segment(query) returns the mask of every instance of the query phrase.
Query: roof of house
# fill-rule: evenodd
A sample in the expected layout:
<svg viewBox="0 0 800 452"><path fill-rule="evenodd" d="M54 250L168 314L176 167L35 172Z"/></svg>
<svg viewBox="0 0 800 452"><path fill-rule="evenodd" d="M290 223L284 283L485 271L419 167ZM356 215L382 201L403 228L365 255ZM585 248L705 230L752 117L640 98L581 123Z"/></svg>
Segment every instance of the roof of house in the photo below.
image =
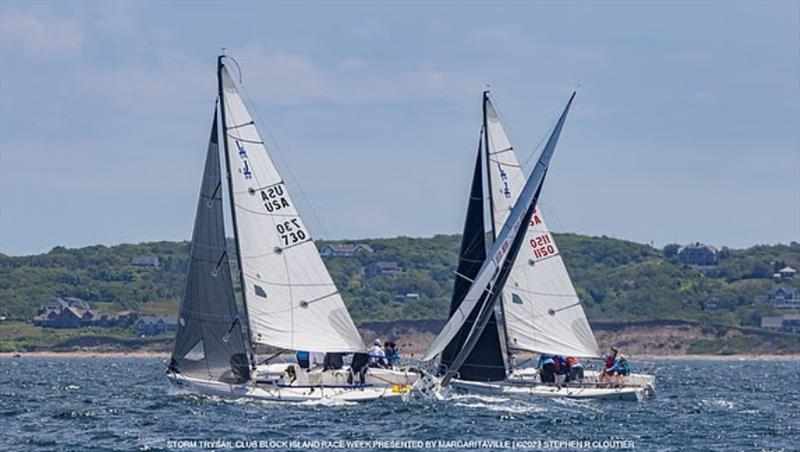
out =
<svg viewBox="0 0 800 452"><path fill-rule="evenodd" d="M143 316L139 318L138 322L151 323L155 323L160 320L167 324L177 324L177 319L173 316Z"/></svg>
<svg viewBox="0 0 800 452"><path fill-rule="evenodd" d="M70 313L74 316L78 318L81 318L86 311L84 310L69 306L62 310L60 314L62 315L65 313Z"/></svg>
<svg viewBox="0 0 800 452"><path fill-rule="evenodd" d="M716 247L698 242L691 244L685 245L679 248L678 253L688 250L693 250L706 249L714 253L718 253Z"/></svg>
<svg viewBox="0 0 800 452"><path fill-rule="evenodd" d="M55 302L59 305L60 309L64 309L68 307L77 307L81 309L89 309L89 304L85 301L77 297L65 296L54 296L49 300L47 304Z"/></svg>
<svg viewBox="0 0 800 452"><path fill-rule="evenodd" d="M342 244L328 244L323 248L329 248L336 252L351 253L357 252L359 249L370 252L374 252L369 246L365 244L355 243L344 243Z"/></svg>
<svg viewBox="0 0 800 452"><path fill-rule="evenodd" d="M781 273L797 273L797 270L789 266L787 266L778 271Z"/></svg>
<svg viewBox="0 0 800 452"><path fill-rule="evenodd" d="M795 288L789 288L782 286L777 286L772 288L769 292L769 296L775 295L780 291L781 291L788 294L793 294L797 293L797 289Z"/></svg>
<svg viewBox="0 0 800 452"><path fill-rule="evenodd" d="M87 316L85 315L89 314L90 316L90 318L94 318L98 316L99 312L95 310L84 310L83 312L82 310L81 317Z"/></svg>

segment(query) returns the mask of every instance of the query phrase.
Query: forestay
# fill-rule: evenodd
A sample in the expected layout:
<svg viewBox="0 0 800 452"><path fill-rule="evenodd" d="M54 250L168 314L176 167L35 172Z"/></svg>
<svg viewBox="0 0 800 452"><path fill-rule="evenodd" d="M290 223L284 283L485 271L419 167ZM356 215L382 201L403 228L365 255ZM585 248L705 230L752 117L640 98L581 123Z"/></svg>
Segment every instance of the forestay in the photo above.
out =
<svg viewBox="0 0 800 452"><path fill-rule="evenodd" d="M555 242L544 221L541 211L537 208L530 220L525 239L503 290L502 299L509 348L513 349L557 354L567 356L595 357L600 355L600 351ZM525 177L519 162L490 99L486 97L486 103L489 150L492 206L494 210L493 218L498 229L504 224L525 183Z"/></svg>
<svg viewBox="0 0 800 452"><path fill-rule="evenodd" d="M325 352L353 352L365 349L363 342L287 190L286 185L273 163L227 69L223 65L220 69L224 106L228 157L230 164L232 193L242 269L244 293L252 342L286 349Z"/></svg>
<svg viewBox="0 0 800 452"><path fill-rule="evenodd" d="M247 381L248 367L241 327L238 319L227 253L222 202L222 183L215 112L214 123L208 149L194 225L186 283L179 311L178 327L172 355L173 365L186 375L228 382Z"/></svg>

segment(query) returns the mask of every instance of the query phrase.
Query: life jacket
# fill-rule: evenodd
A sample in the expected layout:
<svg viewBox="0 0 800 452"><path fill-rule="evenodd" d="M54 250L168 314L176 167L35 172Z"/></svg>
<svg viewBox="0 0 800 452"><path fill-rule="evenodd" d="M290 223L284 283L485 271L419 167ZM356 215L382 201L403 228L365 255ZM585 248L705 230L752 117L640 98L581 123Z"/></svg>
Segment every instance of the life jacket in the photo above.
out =
<svg viewBox="0 0 800 452"><path fill-rule="evenodd" d="M571 367L577 364L578 364L578 360L574 357L570 357L572 356L566 358L566 362L567 366Z"/></svg>
<svg viewBox="0 0 800 452"><path fill-rule="evenodd" d="M609 369L613 367L615 363L615 358L611 355L607 355L606 359L605 360L605 365L606 369Z"/></svg>
<svg viewBox="0 0 800 452"><path fill-rule="evenodd" d="M553 359L554 364L554 368L556 372L556 373L560 373L566 370L566 362L563 357L559 356L555 356Z"/></svg>

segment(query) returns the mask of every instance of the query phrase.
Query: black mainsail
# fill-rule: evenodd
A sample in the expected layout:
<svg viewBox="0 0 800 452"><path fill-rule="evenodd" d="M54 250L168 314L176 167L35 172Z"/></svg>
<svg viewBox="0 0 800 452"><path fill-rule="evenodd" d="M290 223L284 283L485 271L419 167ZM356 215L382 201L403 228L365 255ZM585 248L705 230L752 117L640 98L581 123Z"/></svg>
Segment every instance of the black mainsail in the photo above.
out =
<svg viewBox="0 0 800 452"><path fill-rule="evenodd" d="M486 247L484 213L483 172L483 140L482 138L477 154L467 211L463 232L450 309L450 316L456 311L462 302L486 258ZM497 327L497 317L492 313L487 325L481 334L474 348L459 369L459 377L464 380L479 381L500 381L506 377L506 369ZM482 307L480 303L470 314L456 336L442 352L440 362L444 368L449 368L466 341Z"/></svg>
<svg viewBox="0 0 800 452"><path fill-rule="evenodd" d="M186 284L180 307L178 327L171 359L170 368L188 376L230 382L243 382L249 379L248 364L244 339L237 313L227 251L224 224L220 162L217 128L217 114L216 109L208 148L193 232Z"/></svg>

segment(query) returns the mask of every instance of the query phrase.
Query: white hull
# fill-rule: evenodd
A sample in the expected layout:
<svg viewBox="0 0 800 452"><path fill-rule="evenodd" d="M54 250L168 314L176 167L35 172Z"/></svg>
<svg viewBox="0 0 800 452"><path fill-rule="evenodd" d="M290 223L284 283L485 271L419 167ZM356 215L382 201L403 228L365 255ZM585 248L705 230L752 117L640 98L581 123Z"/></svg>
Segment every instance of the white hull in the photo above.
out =
<svg viewBox="0 0 800 452"><path fill-rule="evenodd" d="M277 382L284 374L288 366L295 366L298 381L304 384L347 385L350 374L350 367L346 366L336 370L321 371L319 368L308 371L301 369L294 363L274 363L260 365L256 368L259 382ZM418 373L403 369L368 368L365 375L365 384L380 386L412 386L419 377Z"/></svg>
<svg viewBox="0 0 800 452"><path fill-rule="evenodd" d="M596 370L585 370L582 382L585 384L596 385L602 383L611 383L616 384L620 382L622 386L641 387L646 388L654 393L656 383L654 375L635 373L622 377L610 377L601 383L601 372ZM535 368L524 368L516 370L508 376L508 380L512 383L518 384L523 383L531 384L540 382L538 370Z"/></svg>
<svg viewBox="0 0 800 452"><path fill-rule="evenodd" d="M537 397L583 399L639 401L649 396L648 389L641 387L603 388L586 386L559 386L539 384L525 385L516 384L506 381L499 383L489 383L457 380L453 380L451 384L455 392L465 394L474 394L516 397Z"/></svg>
<svg viewBox="0 0 800 452"><path fill-rule="evenodd" d="M352 385L337 386L315 385L284 385L262 384L254 385L250 383L238 384L230 384L222 382L193 378L178 374L170 373L166 376L172 383L181 388L203 395L231 398L248 398L267 401L296 402L318 401L325 402L357 402L396 397L401 396L403 392L401 388L390 386Z"/></svg>

